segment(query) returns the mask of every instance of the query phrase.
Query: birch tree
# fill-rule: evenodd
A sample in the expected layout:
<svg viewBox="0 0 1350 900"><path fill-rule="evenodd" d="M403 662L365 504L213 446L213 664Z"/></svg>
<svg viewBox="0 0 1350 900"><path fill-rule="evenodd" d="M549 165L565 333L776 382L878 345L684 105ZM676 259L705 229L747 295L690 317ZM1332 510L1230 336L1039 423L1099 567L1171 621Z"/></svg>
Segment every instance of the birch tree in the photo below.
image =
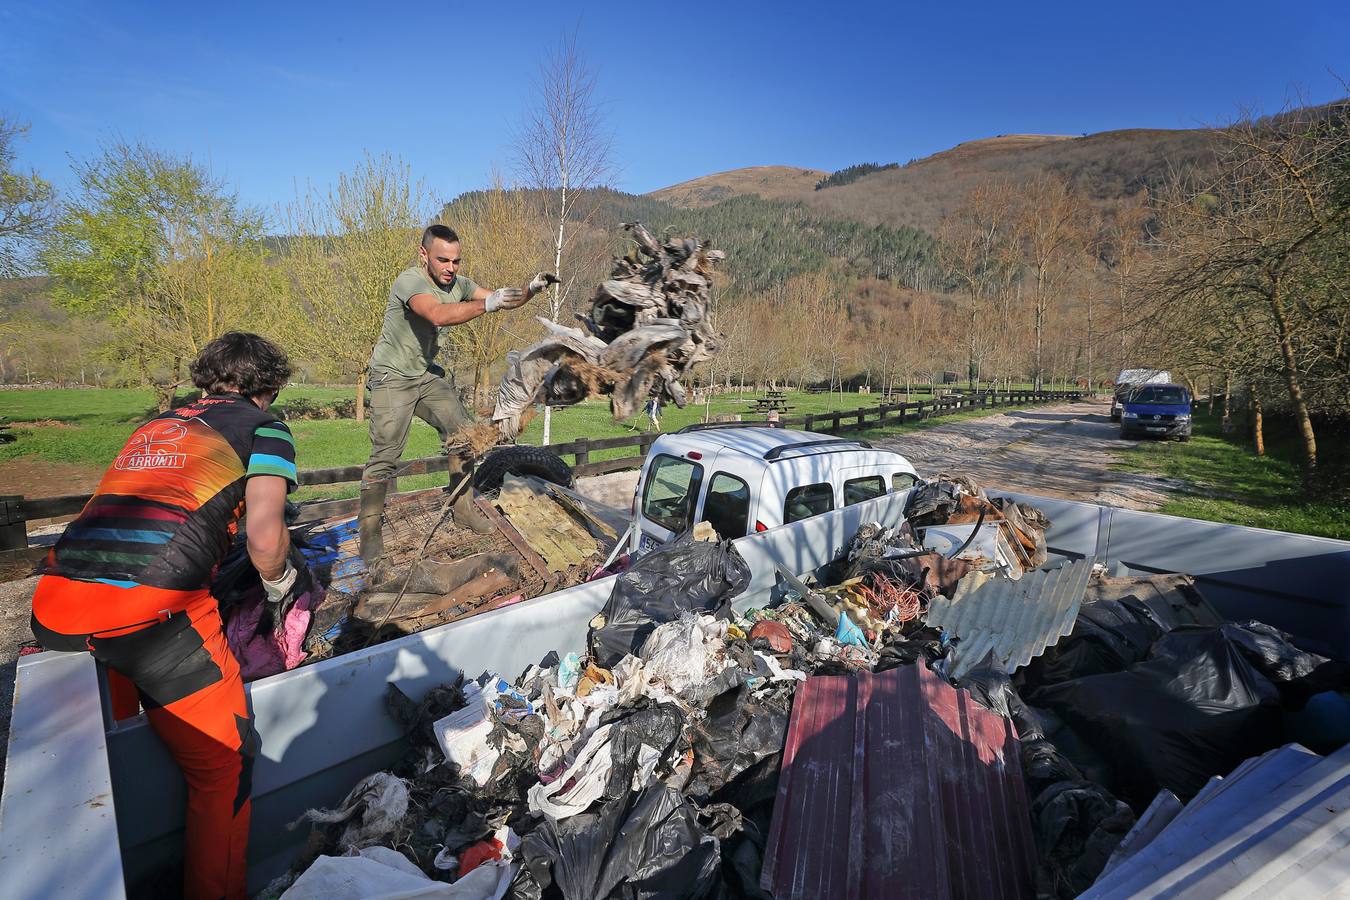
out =
<svg viewBox="0 0 1350 900"><path fill-rule="evenodd" d="M583 191L603 184L612 172L611 140L597 96L595 74L584 61L573 34L564 37L542 63L537 77L535 98L517 134L513 153L519 178L542 196L552 235L553 269L560 279L549 298L550 320L558 321L577 284L569 253L578 225L578 202ZM551 440L551 408L545 406L543 422L543 444Z"/></svg>

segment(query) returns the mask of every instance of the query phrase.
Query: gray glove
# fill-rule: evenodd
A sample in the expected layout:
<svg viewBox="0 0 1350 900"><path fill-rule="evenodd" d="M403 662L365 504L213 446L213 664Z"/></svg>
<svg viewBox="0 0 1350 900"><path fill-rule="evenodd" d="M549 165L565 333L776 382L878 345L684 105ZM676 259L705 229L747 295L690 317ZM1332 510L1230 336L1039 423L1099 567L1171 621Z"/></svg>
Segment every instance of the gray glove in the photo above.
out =
<svg viewBox="0 0 1350 900"><path fill-rule="evenodd" d="M556 284L561 282L557 275L551 272L540 272L534 276L527 288L527 299L530 298L544 290L551 284Z"/></svg>
<svg viewBox="0 0 1350 900"><path fill-rule="evenodd" d="M492 292L485 300L485 312L491 313L503 309L512 309L522 304L527 299L525 293L519 288L501 288Z"/></svg>

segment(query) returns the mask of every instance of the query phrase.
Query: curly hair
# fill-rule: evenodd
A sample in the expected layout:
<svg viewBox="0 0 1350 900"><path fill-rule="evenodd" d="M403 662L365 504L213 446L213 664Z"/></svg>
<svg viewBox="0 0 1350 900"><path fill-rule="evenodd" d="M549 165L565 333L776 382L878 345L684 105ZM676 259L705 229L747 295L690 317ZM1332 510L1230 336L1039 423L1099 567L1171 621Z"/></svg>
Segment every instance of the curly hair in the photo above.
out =
<svg viewBox="0 0 1350 900"><path fill-rule="evenodd" d="M276 344L256 334L241 332L228 332L207 344L190 366L190 374L194 385L206 393L220 393L237 392L247 397L252 397L277 393L288 381L292 372L287 355Z"/></svg>

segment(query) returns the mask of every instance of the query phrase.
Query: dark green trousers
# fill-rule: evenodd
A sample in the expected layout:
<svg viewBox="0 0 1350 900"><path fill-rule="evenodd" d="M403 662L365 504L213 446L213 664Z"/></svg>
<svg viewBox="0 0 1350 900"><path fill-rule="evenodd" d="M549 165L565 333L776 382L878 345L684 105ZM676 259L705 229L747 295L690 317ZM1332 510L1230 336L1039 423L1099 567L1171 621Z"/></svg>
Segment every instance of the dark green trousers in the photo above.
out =
<svg viewBox="0 0 1350 900"><path fill-rule="evenodd" d="M369 432L372 446L370 458L363 471L363 484L392 478L407 442L414 416L434 426L443 441L473 421L460 399L452 374L441 376L428 372L419 377L411 378L372 369L369 376Z"/></svg>

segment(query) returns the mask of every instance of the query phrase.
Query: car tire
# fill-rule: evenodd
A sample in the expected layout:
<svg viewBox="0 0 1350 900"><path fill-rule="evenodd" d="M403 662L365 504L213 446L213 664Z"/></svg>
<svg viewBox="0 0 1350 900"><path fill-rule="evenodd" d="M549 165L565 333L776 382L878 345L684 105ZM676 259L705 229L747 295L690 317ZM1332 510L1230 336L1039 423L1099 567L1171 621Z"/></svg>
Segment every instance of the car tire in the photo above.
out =
<svg viewBox="0 0 1350 900"><path fill-rule="evenodd" d="M1113 422L1120 422L1120 414L1116 412L1112 412L1109 419Z"/></svg>
<svg viewBox="0 0 1350 900"><path fill-rule="evenodd" d="M498 447L488 452L475 469L474 476L474 486L481 494L499 490L507 474L533 476L568 488L574 484L574 471L560 456L547 448L523 445Z"/></svg>

